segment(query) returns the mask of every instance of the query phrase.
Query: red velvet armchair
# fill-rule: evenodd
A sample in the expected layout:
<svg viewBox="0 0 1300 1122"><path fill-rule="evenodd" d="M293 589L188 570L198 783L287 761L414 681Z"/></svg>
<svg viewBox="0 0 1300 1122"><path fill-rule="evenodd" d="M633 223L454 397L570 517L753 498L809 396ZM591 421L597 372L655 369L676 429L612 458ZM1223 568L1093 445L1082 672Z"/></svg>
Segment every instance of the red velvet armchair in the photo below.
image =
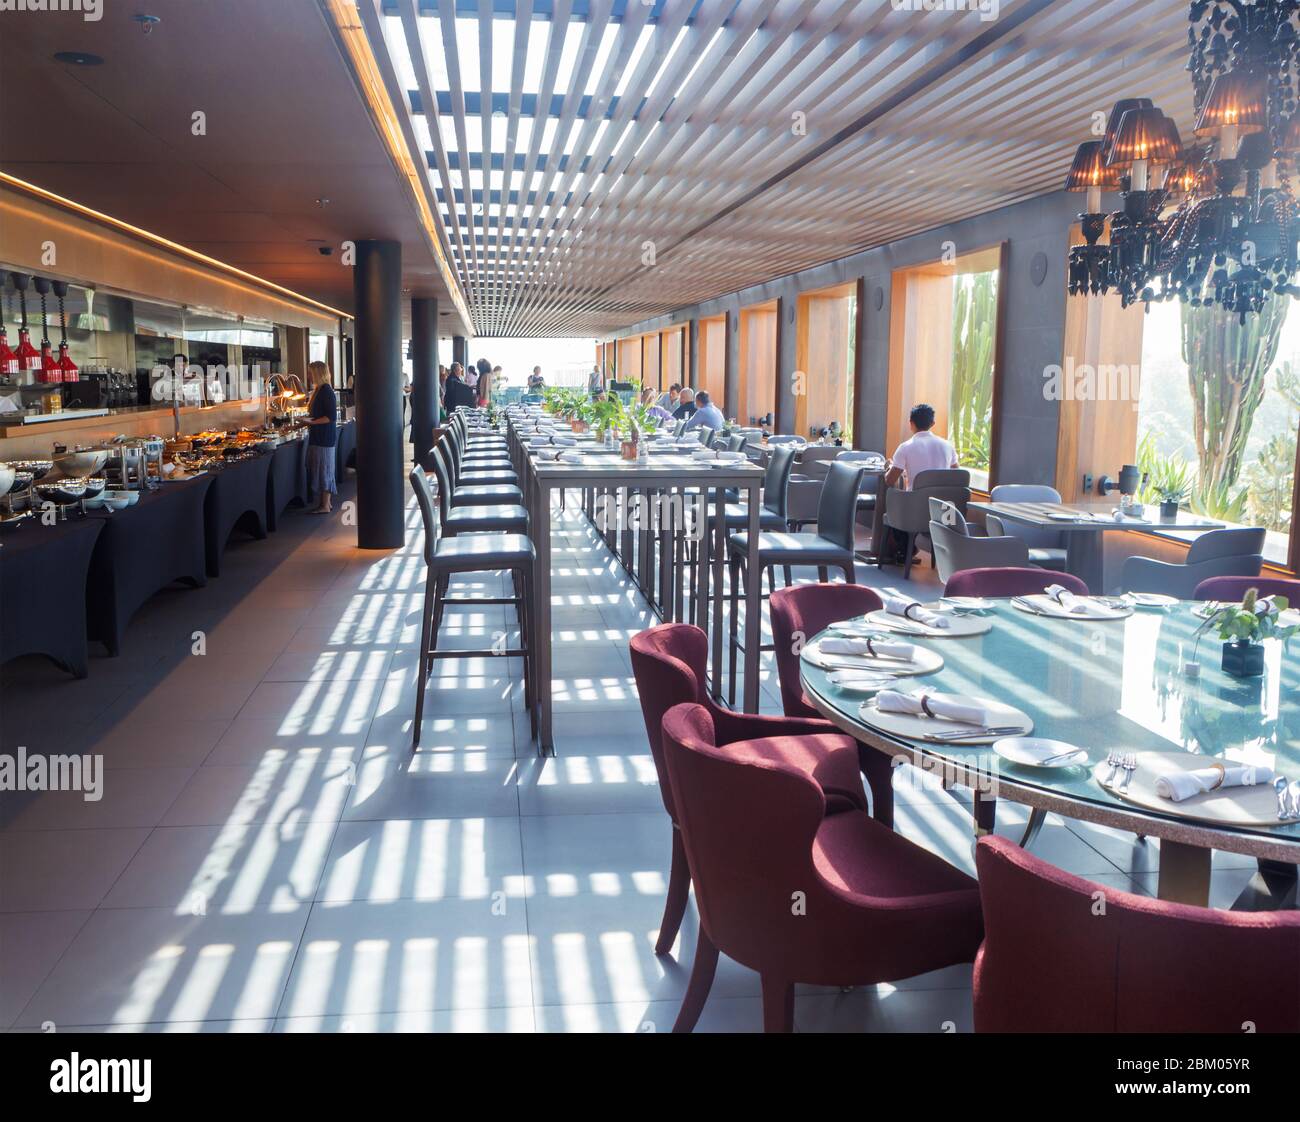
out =
<svg viewBox="0 0 1300 1122"><path fill-rule="evenodd" d="M1217 576L1201 581L1194 590L1193 599L1202 601L1210 600L1228 603L1239 602L1247 591L1252 588L1257 589L1260 596L1284 595L1292 607L1300 607L1300 580L1283 578L1226 576Z"/></svg>
<svg viewBox="0 0 1300 1122"><path fill-rule="evenodd" d="M880 609L884 605L876 592L861 585L820 583L783 588L772 592L769 604L774 640L774 650L784 712L787 716L817 718L821 716L804 694L800 680L799 652L803 644L831 624ZM859 764L871 790L871 807L874 817L887 826L893 826L892 761L887 755L865 745L859 745Z"/></svg>
<svg viewBox="0 0 1300 1122"><path fill-rule="evenodd" d="M1052 584L1058 584L1077 595L1089 595L1089 589L1081 579L1070 574L1037 568L1009 567L967 569L954 574L945 586L945 596L1009 597L1039 594Z"/></svg>
<svg viewBox="0 0 1300 1122"><path fill-rule="evenodd" d="M1190 1032L1241 1033L1248 1022L1259 1032L1300 1032L1300 912L1228 912L1167 902L1107 888L1057 869L1004 838L986 835L978 844L976 857L986 934L974 972L974 1027L979 1032Z"/></svg>
<svg viewBox="0 0 1300 1122"><path fill-rule="evenodd" d="M828 816L825 793L807 769L744 741L718 747L711 713L701 704L675 705L663 718L663 746L700 915L701 929L691 978L674 1031L693 1030L707 997L720 951L761 975L765 1030L792 1031L794 983L846 986L894 981L973 959L982 935L978 888L968 876L856 809Z"/></svg>
<svg viewBox="0 0 1300 1122"><path fill-rule="evenodd" d="M850 737L837 733L827 721L741 714L717 707L707 694L707 636L701 629L685 624L667 624L642 631L631 639L629 646L650 748L656 765L664 805L673 824L673 847L668 896L655 953L667 954L676 938L689 896L690 874L680 835L673 788L664 761L661 725L664 714L673 706L687 701L699 704L709 713L720 746L736 741L748 741L751 753L792 760L804 767L825 794L828 813L868 806L859 771L857 745Z"/></svg>

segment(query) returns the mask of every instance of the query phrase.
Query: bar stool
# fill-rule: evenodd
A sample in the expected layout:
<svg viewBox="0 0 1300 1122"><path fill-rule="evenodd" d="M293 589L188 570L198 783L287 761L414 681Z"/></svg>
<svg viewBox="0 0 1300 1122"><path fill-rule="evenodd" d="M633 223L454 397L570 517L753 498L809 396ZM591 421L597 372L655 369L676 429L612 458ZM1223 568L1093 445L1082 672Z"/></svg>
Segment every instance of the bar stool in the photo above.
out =
<svg viewBox="0 0 1300 1122"><path fill-rule="evenodd" d="M463 463L458 459L455 444L449 437L440 438L437 446L441 451L450 470L454 486L467 485L518 484L518 475L508 460Z"/></svg>
<svg viewBox="0 0 1300 1122"><path fill-rule="evenodd" d="M465 470L479 470L508 469L512 467L507 448L503 447L481 450L476 446L474 451L467 451L455 427L443 435L452 453L457 467L464 466Z"/></svg>
<svg viewBox="0 0 1300 1122"><path fill-rule="evenodd" d="M522 505L513 504L453 505L451 500L452 488L446 463L436 449L432 455L434 471L438 482L437 495L440 527L443 537L454 537L460 534L480 532L513 533L526 533L528 528L527 511ZM418 466L411 472L413 478L417 471L427 488L429 482L426 473Z"/></svg>
<svg viewBox="0 0 1300 1122"><path fill-rule="evenodd" d="M419 503L424 531L424 551L426 574L412 751L419 749L425 694L434 661L442 658L521 657L524 665L525 702L534 739L538 731L537 695L532 652L534 619L531 593L536 554L532 541L525 535L510 533L475 533L453 538L437 536L437 523L425 473L417 464L408 476ZM512 604L516 606L520 635L519 647L482 650L437 650L436 646L445 604L463 602L477 605ZM510 571L517 594L511 597L447 596L447 589L452 575L494 571Z"/></svg>
<svg viewBox="0 0 1300 1122"><path fill-rule="evenodd" d="M435 473L440 458L447 477L447 500L454 506L462 507L483 506L497 506L501 503L524 503L524 494L516 483L502 472L468 472L461 476L457 475L450 447L439 441L432 453ZM443 478L439 475L439 486Z"/></svg>
<svg viewBox="0 0 1300 1122"><path fill-rule="evenodd" d="M471 458L498 458L507 454L508 444L505 438L494 433L489 436L473 438L462 420L449 426L449 434L456 442L458 448L463 456Z"/></svg>
<svg viewBox="0 0 1300 1122"><path fill-rule="evenodd" d="M797 450L789 445L772 449L764 475L759 516L759 532L771 531L778 532L788 529L787 516L789 482ZM727 503L724 508L726 530L744 531L748 525L748 506L737 501ZM695 562L696 542L687 542L688 557L691 567L691 601L695 602L698 590L698 572ZM716 514L711 512L708 519L709 531L706 537L706 545L710 550L716 528ZM792 582L788 568L785 573L787 585ZM773 587L772 573L769 573L769 587ZM704 607L707 613L709 604L706 600Z"/></svg>
<svg viewBox="0 0 1300 1122"><path fill-rule="evenodd" d="M855 583L854 555L857 497L866 467L860 464L832 461L819 501L816 533L760 532L758 547L759 573L747 574L748 532L734 533L728 539L731 593L728 703L734 706L737 652L744 649L738 637L738 614L742 581L752 579L761 581L764 569L770 574L775 566L781 566L788 575L792 565L817 566L820 581L826 584L831 567L841 570L847 583ZM773 645L760 645L760 650L774 650Z"/></svg>

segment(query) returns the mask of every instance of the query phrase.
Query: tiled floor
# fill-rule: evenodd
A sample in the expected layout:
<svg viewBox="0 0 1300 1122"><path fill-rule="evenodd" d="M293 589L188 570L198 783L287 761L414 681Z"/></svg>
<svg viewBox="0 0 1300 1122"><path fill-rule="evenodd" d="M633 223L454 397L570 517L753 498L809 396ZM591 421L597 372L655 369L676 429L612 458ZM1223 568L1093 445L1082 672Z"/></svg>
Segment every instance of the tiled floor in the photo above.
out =
<svg viewBox="0 0 1300 1122"><path fill-rule="evenodd" d="M36 661L6 667L0 728L4 750L102 752L107 768L103 800L86 803L77 793L2 797L0 818L0 1027L182 1031L441 1030L667 1031L689 972L697 926L690 912L675 956L657 960L652 950L666 887L669 839L625 646L648 617L609 556L572 512L557 525L554 628L557 758L538 760L530 746L514 662L491 657L439 665L421 753L408 752L423 572L415 507L407 548L390 554L359 551L342 520L290 516L270 541L233 544L220 578L201 591L169 591L151 602L131 626L122 658L95 658L89 679L77 683ZM795 1004L801 1029L934 1031L970 1028L969 969L952 969L901 984L841 992L803 987ZM1152 890L1153 850L1122 834L1051 820L1034 848L1045 857L1107 884ZM966 868L971 866L969 819L960 794L899 788L899 829ZM762 1025L757 976L724 959L700 1029L753 1030ZM448 611L443 640L485 646L508 625L505 608L468 605ZM1251 874L1251 862L1224 856L1215 878L1215 903L1227 903ZM1015 835L1024 813L1004 805L999 830ZM774 675L764 670L764 709L779 710ZM500 589L494 576L463 590Z"/></svg>

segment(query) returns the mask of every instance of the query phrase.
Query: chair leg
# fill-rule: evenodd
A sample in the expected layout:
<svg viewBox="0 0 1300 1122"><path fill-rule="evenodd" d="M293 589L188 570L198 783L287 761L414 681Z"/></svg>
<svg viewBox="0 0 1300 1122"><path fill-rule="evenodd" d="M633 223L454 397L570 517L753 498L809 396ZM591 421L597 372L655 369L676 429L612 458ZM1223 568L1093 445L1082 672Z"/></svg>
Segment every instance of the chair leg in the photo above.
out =
<svg viewBox="0 0 1300 1122"><path fill-rule="evenodd" d="M691 976L673 1029L673 1033L688 1033L693 1031L707 999L716 970L718 951L701 926L699 932Z"/></svg>
<svg viewBox="0 0 1300 1122"><path fill-rule="evenodd" d="M665 955L669 953L677 937L689 897L690 874L680 830L675 824L673 828L670 878L664 913L655 949L655 955Z"/></svg>
<svg viewBox="0 0 1300 1122"><path fill-rule="evenodd" d="M420 645L420 654L417 675L417 693L413 732L412 747L413 752L418 749L421 736L424 701L431 660L429 656L432 641L434 609L437 596L437 587L438 581L431 572L426 578L426 585L422 608L422 627Z"/></svg>
<svg viewBox="0 0 1300 1122"><path fill-rule="evenodd" d="M729 563L729 572L731 584L729 631L728 702L730 707L735 708L737 655L738 649L738 614L740 601L739 592L741 581L741 568L738 560L734 557Z"/></svg>
<svg viewBox="0 0 1300 1122"><path fill-rule="evenodd" d="M828 573L828 566L818 566L818 581L823 584L828 583L829 578Z"/></svg>
<svg viewBox="0 0 1300 1122"><path fill-rule="evenodd" d="M786 587L790 587L793 585L792 572L791 566L782 566L783 572L783 578Z"/></svg>
<svg viewBox="0 0 1300 1122"><path fill-rule="evenodd" d="M853 562L848 562L843 567L843 572L846 584L856 584L856 571Z"/></svg>
<svg viewBox="0 0 1300 1122"><path fill-rule="evenodd" d="M914 547L915 535L911 533L905 534L905 548L903 577L905 580L909 578L912 565L912 560L914 553Z"/></svg>
<svg viewBox="0 0 1300 1122"><path fill-rule="evenodd" d="M764 1032L769 1033L792 1033L794 1028L794 984L764 974L761 979L764 1023Z"/></svg>
<svg viewBox="0 0 1300 1122"><path fill-rule="evenodd" d="M894 770L890 756L860 743L858 747L860 768L870 790L872 817L883 825L892 829L894 825L894 798L892 782Z"/></svg>

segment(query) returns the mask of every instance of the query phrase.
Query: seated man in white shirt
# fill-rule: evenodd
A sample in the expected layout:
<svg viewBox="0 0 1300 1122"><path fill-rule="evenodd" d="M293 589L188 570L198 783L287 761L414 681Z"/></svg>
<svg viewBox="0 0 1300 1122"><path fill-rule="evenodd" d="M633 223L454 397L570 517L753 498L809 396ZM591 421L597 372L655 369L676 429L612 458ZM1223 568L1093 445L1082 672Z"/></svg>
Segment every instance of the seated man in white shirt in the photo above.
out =
<svg viewBox="0 0 1300 1122"><path fill-rule="evenodd" d="M922 471L958 468L958 457L955 449L950 442L931 431L935 423L935 412L932 406L920 403L910 411L909 423L913 435L899 445L892 458L884 480L886 488L891 486L910 491L916 478Z"/></svg>
<svg viewBox="0 0 1300 1122"><path fill-rule="evenodd" d="M896 449L885 475L877 506L877 519L883 519L886 497L889 487L910 490L919 474L925 470L957 468L958 460L956 450L950 442L931 431L935 423L935 410L928 404L918 404L910 411L909 422L913 435ZM879 524L880 535L877 540L887 559L902 562L906 541L905 535L889 527L887 534L882 520Z"/></svg>
<svg viewBox="0 0 1300 1122"><path fill-rule="evenodd" d="M712 403L709 393L700 390L694 397L696 410L688 419L683 429L683 434L695 428L706 428L716 430L722 429L725 424L725 418L721 410Z"/></svg>

